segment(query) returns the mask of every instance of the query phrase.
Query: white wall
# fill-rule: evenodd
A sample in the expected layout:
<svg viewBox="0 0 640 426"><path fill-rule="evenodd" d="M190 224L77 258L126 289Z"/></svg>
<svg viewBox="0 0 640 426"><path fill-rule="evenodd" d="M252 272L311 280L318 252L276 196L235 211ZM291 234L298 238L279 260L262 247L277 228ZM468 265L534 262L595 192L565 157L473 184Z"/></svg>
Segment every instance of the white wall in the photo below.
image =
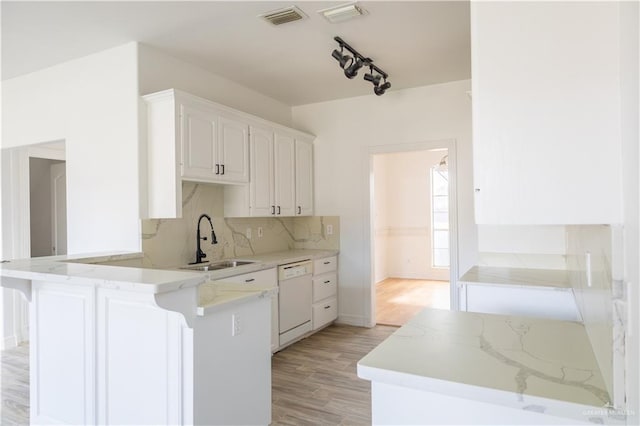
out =
<svg viewBox="0 0 640 426"><path fill-rule="evenodd" d="M368 202L370 149L377 146L400 146L404 144L455 139L457 144L458 188L459 271L464 272L475 263L477 250L476 229L473 218L472 156L471 137L471 102L466 92L470 90L470 81L458 81L449 83L388 92L380 98L374 95L293 107L293 126L318 136L315 142L315 203L317 215L338 215L341 220L339 314L341 322L359 325L369 325L371 318L371 286L372 276L370 255L369 214Z"/></svg>
<svg viewBox="0 0 640 426"><path fill-rule="evenodd" d="M384 263L387 277L442 280L449 280L449 268L432 268L431 183L430 168L438 165L443 156L447 154L445 150L399 152L374 155L374 200L378 214L374 229L376 236L376 259ZM384 189L380 194L377 187L380 183ZM380 276L376 274L375 282L380 282ZM375 270L380 269L376 263Z"/></svg>
<svg viewBox="0 0 640 426"><path fill-rule="evenodd" d="M179 89L192 94L287 126L291 126L291 107L227 79L211 73L199 67L168 55L161 51L141 43L139 47L139 74L140 94L144 95L172 88Z"/></svg>
<svg viewBox="0 0 640 426"><path fill-rule="evenodd" d="M628 410L632 415L627 424L640 424L640 368L638 360L640 359L640 215L640 192L638 166L640 162L639 146L640 140L639 122L640 118L640 86L638 81L640 72L640 7L638 2L628 2L620 4L621 42L621 118L623 190L624 210L624 275L627 288L628 317L626 343L626 377Z"/></svg>
<svg viewBox="0 0 640 426"><path fill-rule="evenodd" d="M387 251L388 234L387 225L388 224L386 203L388 191L387 184L387 174L388 176L386 156L382 155L374 155L373 162L373 194L374 199L373 212L374 217L372 218L374 230L374 282L377 283L392 276L389 273Z"/></svg>
<svg viewBox="0 0 640 426"><path fill-rule="evenodd" d="M138 172L138 125L137 44L130 43L3 82L2 105L2 148L16 147L56 140L66 140L68 229L68 252L75 253L110 250L140 250L140 242ZM3 253L5 257L24 256L24 253Z"/></svg>

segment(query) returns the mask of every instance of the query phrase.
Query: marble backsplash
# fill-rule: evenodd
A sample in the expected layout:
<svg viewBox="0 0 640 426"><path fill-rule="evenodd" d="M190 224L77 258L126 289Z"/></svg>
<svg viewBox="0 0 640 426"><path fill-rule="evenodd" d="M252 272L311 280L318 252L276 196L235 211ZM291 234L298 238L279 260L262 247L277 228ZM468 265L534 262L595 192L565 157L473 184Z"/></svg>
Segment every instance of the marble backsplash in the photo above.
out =
<svg viewBox="0 0 640 426"><path fill-rule="evenodd" d="M202 250L207 254L206 260L218 260L228 258L234 258L292 249L339 249L340 234L339 217L329 216L266 218L224 218L223 186L185 182L183 186L183 217L179 219L151 219L142 221L142 247L144 254L143 262L146 267L168 268L184 265L195 260L197 223L199 217L203 212L211 216L218 244L211 244L211 230L208 222L204 219L201 224L201 236L207 236L207 241L201 241ZM331 225L334 231L330 236L326 234L327 225ZM246 237L250 228L251 238ZM263 235L258 236L260 227Z"/></svg>
<svg viewBox="0 0 640 426"><path fill-rule="evenodd" d="M619 308L625 304L618 289L623 272L621 251L622 243L622 233L620 227L604 225L567 226L567 268L577 304L583 319L596 358L615 407L619 409L624 403L624 366L625 346L623 314Z"/></svg>

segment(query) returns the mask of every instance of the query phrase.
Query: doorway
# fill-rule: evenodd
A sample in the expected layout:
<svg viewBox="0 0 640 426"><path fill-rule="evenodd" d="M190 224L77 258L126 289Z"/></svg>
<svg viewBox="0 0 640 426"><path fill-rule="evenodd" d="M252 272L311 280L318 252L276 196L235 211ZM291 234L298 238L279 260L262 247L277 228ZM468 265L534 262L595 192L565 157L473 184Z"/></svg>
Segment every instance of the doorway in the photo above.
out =
<svg viewBox="0 0 640 426"><path fill-rule="evenodd" d="M17 259L66 253L67 236L66 225L66 178L65 141L57 141L48 143L2 149L2 165L2 259ZM29 339L29 322L28 303L19 292L8 289L1 289L0 296L2 323L0 339L0 348L4 349L16 346Z"/></svg>
<svg viewBox="0 0 640 426"><path fill-rule="evenodd" d="M372 292L375 323L396 326L404 325L410 318L425 308L448 309L452 306L451 267L454 250L451 250L452 233L450 232L453 201L450 174L450 147L435 144L434 148L372 154L371 168L372 180L372 198L370 215L372 226Z"/></svg>
<svg viewBox="0 0 640 426"><path fill-rule="evenodd" d="M66 165L65 161L43 158L29 157L29 178L30 196L29 200L30 216L30 245L31 257L36 257L67 254L66 223Z"/></svg>

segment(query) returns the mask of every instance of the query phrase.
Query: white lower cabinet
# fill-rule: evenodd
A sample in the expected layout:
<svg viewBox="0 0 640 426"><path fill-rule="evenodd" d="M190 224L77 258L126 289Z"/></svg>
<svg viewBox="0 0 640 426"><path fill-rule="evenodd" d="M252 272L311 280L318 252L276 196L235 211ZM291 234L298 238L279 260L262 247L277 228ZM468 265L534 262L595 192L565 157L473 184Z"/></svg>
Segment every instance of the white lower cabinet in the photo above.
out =
<svg viewBox="0 0 640 426"><path fill-rule="evenodd" d="M270 324L265 319L270 308L268 299L255 299L254 301L222 309L217 312L197 318L194 330L194 394L195 415L194 424L199 425L226 424L268 424L271 420L271 354L266 350L270 342ZM239 321L238 331L234 333L231 326L234 321Z"/></svg>
<svg viewBox="0 0 640 426"><path fill-rule="evenodd" d="M337 256L314 260L313 291L312 320L312 329L317 330L334 321L338 315L337 292Z"/></svg>
<svg viewBox="0 0 640 426"><path fill-rule="evenodd" d="M277 272L277 268L273 268L229 277L217 281L223 282L244 284L264 288L274 288L278 286ZM278 314L279 310L278 295L276 294L271 297L271 353L275 352L279 346L279 321Z"/></svg>

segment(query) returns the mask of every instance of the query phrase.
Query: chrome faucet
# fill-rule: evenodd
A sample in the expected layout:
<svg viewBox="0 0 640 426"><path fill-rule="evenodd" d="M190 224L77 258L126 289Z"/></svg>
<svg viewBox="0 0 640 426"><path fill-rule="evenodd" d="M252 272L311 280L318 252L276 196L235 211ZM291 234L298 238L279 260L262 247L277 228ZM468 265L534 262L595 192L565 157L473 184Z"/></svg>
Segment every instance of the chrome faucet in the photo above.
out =
<svg viewBox="0 0 640 426"><path fill-rule="evenodd" d="M200 230L201 219L206 218L210 224L211 230L211 238L212 244L217 244L217 239L214 230L211 218L206 214L201 214L198 220L197 233L197 240L196 261L189 264L196 264L203 263L203 259L207 256L205 252L202 251L201 246L201 240L207 241L207 237L202 237Z"/></svg>

